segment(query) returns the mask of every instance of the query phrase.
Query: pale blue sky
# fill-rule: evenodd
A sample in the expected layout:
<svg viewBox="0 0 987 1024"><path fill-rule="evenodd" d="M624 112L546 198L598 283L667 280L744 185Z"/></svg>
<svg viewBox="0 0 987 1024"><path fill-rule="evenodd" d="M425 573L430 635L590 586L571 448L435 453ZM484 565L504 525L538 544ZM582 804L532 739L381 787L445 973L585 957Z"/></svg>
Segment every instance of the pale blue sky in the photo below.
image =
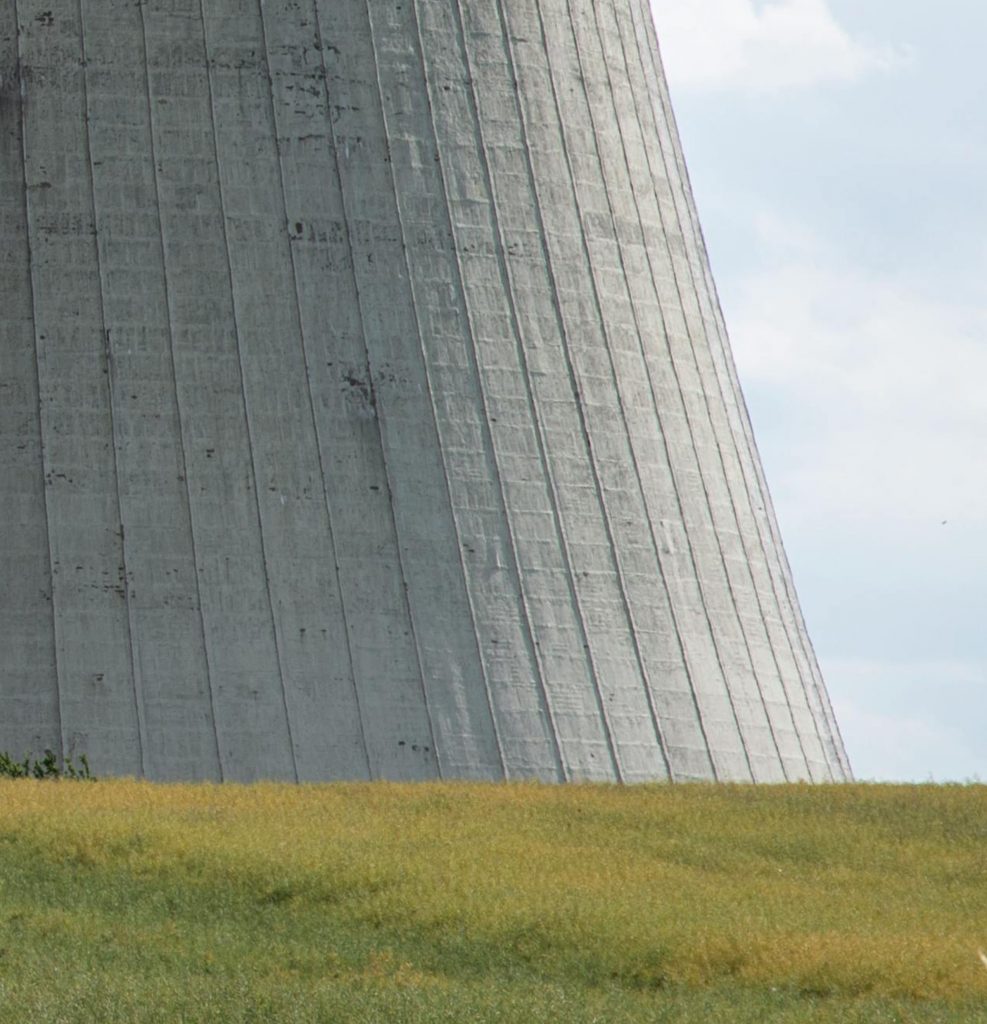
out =
<svg viewBox="0 0 987 1024"><path fill-rule="evenodd" d="M960 0L931 5L907 0L652 0L694 188L734 349L806 615L858 778L925 780L987 779L987 229L986 4Z"/></svg>

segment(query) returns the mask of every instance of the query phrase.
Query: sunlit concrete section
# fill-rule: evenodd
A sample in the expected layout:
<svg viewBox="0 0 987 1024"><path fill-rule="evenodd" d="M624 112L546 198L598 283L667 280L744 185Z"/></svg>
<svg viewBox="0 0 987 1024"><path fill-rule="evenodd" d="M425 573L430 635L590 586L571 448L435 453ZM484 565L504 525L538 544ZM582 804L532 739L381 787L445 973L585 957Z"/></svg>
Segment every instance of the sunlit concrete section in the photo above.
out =
<svg viewBox="0 0 987 1024"><path fill-rule="evenodd" d="M95 772L165 779L249 779L844 780L851 770L805 629L743 403L690 192L647 0L0 0L0 750L88 756Z"/></svg>

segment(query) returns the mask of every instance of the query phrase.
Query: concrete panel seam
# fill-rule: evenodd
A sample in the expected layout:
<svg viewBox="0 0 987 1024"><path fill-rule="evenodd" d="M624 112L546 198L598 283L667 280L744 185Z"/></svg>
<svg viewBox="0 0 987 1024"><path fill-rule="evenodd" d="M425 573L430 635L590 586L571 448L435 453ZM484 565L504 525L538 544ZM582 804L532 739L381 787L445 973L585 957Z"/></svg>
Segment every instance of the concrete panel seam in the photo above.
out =
<svg viewBox="0 0 987 1024"><path fill-rule="evenodd" d="M497 237L496 255L509 306L512 330L521 367L526 401L536 435L539 458L551 501L554 527L568 571L570 597L575 608L584 640L584 650L590 674L595 680L595 669L590 658L585 625L572 581L571 566L555 481L548 457L544 430L532 384L517 302L516 288L506 253L504 235L493 172L476 90L476 78L466 34L461 0L451 0L456 15L459 38L467 64L471 102L476 115L476 129L484 166L485 181L491 200L491 214ZM553 716L553 730L560 753L565 780L571 782L572 770L566 761L556 723ZM546 687L547 706L551 709L551 701ZM501 21L502 33L507 33Z"/></svg>
<svg viewBox="0 0 987 1024"><path fill-rule="evenodd" d="M305 328L302 321L296 261L293 247L289 244L288 248L295 294L295 307L301 343L306 382L306 390L313 431L316 440L320 478L328 525L328 539L335 567L336 588L339 599L349 672L361 735L361 746L369 778L374 777L370 760L365 721L353 658L346 603L339 577L339 567L332 513L313 396L309 354L307 349ZM277 127L278 120L274 99L265 8L263 0L259 0L259 16L265 54L272 120L282 202L286 229L288 224L287 200L285 188L283 158Z"/></svg>
<svg viewBox="0 0 987 1024"><path fill-rule="evenodd" d="M534 0L538 16L543 46L545 50L554 105L563 139L563 149L579 224L582 249L590 271L593 299L607 352L607 357L618 405L638 488L646 511L646 502L640 467L630 434L628 418L623 396L618 386L618 377L613 355L611 335L603 309L598 278L586 231L585 216L571 157L565 119L559 100L555 74L545 28L541 0ZM601 485L594 452L590 449L590 459L594 466L594 476L618 579L621 596L630 628L636 658L644 685L645 696L656 737L669 777L674 775L666 741L654 701L652 681L641 650L639 634L628 595L626 580L604 491ZM594 128L594 146L598 145L595 132L596 128L586 92L586 85L577 40L576 50L581 72L581 82L591 123ZM658 565L661 573L661 557L649 515L648 526ZM572 8L567 4L569 19L572 25ZM666 582L662 572L662 586Z"/></svg>
<svg viewBox="0 0 987 1024"><path fill-rule="evenodd" d="M647 45L643 48L648 51L652 68L652 74L656 81L655 94L655 102L661 104L663 117L667 118L673 134L677 135L674 114L671 108L667 93L663 85L663 73L660 66L660 50L653 20L648 10L641 11L640 7L632 4L632 12L637 11L638 20L647 38ZM800 640L806 640L805 627L790 578L790 570L785 559L773 507L761 466L758 459L757 475L769 514L770 527L773 539L780 557L784 562L788 577L785 581L785 588L798 620L801 624L801 633ZM813 654L809 652L811 675L814 687L819 688L822 684L817 663ZM745 414L747 413L735 368L731 357L732 378ZM691 190L685 165L680 161L680 170L687 195L691 197ZM746 432L756 458L756 448L748 417L746 423ZM642 46L640 36L636 33L638 52L642 53ZM700 231L699 238L705 254L705 244ZM695 218L694 203L690 199L690 207ZM814 725L818 734L820 722L816 721ZM837 760L841 756L837 751ZM711 277L707 271L707 278Z"/></svg>
<svg viewBox="0 0 987 1024"><path fill-rule="evenodd" d="M726 564L721 541L714 527L712 532L716 539L716 547L723 570L731 602L741 635L744 641L752 676L760 693L760 686L747 638L740 620L736 597ZM698 471L707 510L711 507L709 490L702 460L699 455L699 449L696 439L695 426L687 408L683 405L690 443ZM725 679L727 678L720 651L720 645L715 641L716 633L709 612L707 604L704 600L705 613L710 625L710 629L714 637L714 645L719 663ZM734 691L727 682L727 695L735 717L740 735L744 737L744 730L737 712ZM679 298L679 306L682 307L682 299L681 286L674 268L674 264L666 235L664 240L669 256L669 261L676 287L676 292ZM669 363L680 394L683 394L680 372L675 359L669 346ZM784 769L776 737L769 721L768 723L779 764ZM701 591L706 591L702 575L696 566L696 578ZM646 245L646 252L653 279L655 274L650 250ZM753 775L753 766L750 761L748 746L746 739L742 745ZM655 199L662 224L664 220L657 194ZM691 333L686 323L686 327L691 349L692 345ZM637 197L635 193L634 197L635 205L638 209L638 216L640 221L640 210L637 204ZM668 338L667 327L663 322L663 334ZM662 317L664 322L664 314L662 310ZM655 180L652 172L652 180ZM597 21L597 32L599 27Z"/></svg>
<svg viewBox="0 0 987 1024"><path fill-rule="evenodd" d="M510 308L511 321L522 369L526 398L537 438L538 452L552 505L553 521L565 564L570 596L583 641L583 646L598 708L602 703L596 667L590 654L586 624L573 580L571 556L561 513L557 486L548 457L544 426L533 389L517 301L516 288L509 262L506 258L506 249L496 189L481 120L478 116L477 124L483 150L487 181L492 201L491 208L498 238L497 254ZM459 28L467 61L472 65L462 9L462 0L455 0ZM603 721L611 761L617 771L612 733L607 722ZM498 16L505 48L508 34L498 3ZM470 80L475 107L478 107L474 74L471 65ZM565 762L566 778L571 779L571 767ZM516 70L511 71L516 83Z"/></svg>
<svg viewBox="0 0 987 1024"><path fill-rule="evenodd" d="M27 182L26 148L27 138L25 123L23 61L18 0L13 0L17 59L16 85L18 90L17 107L21 148L22 190L22 204L25 228L25 245L27 249L32 316L32 334L34 341L34 369L38 396L37 419L42 462L42 495L47 555L49 590L48 599L52 615L53 662L55 669L56 703L58 716L59 756L64 759L66 753L63 698L61 682L62 674L59 655L58 626L54 580L54 569L50 530L51 529L47 483L51 469L46 453L44 426L40 399L41 377L39 344L37 322L37 303L34 279L34 259L30 227L31 215Z"/></svg>
<svg viewBox="0 0 987 1024"><path fill-rule="evenodd" d="M181 469L187 505L193 564L193 572L198 618L202 634L210 712L210 721L220 782L225 780L225 772L217 722L217 713L213 674L210 657L200 588L198 548L188 473L185 422L179 390L174 355L174 331L171 289L169 282L160 195L159 174L156 150L154 114L150 91L150 69L147 50L147 30L144 2L137 5L141 23L145 92L147 105L153 181L167 315L168 359L178 421L181 458Z"/></svg>
<svg viewBox="0 0 987 1024"><path fill-rule="evenodd" d="M757 529L761 553L767 565L767 553L754 510L753 497L749 487L744 459L738 439L733 436L734 448L745 484L745 492ZM723 461L722 440L718 439L718 448L737 528L746 557L750 559L751 555L743 532L740 528L740 516L735 496ZM789 711L794 726L794 713L786 675L782 670L773 641L767 636L769 648L782 685ZM782 611L781 605L772 577L772 590L776 606L785 631L787 641L794 657L795 653ZM624 54L625 67L630 67L627 55L626 41L620 27L620 18L614 4L614 17ZM806 769L811 773L801 730L795 726L795 731ZM752 576L752 586L762 623L765 622L762 599L756 583ZM685 167L679 163L677 169L678 177L682 181L683 191L688 193L690 189ZM726 396L714 362L714 372L716 376L717 390L724 408L727 409ZM703 296L695 277L691 277L698 308L703 307ZM671 124L672 111L666 104L663 108L665 119ZM685 226L679 214L678 219L680 229L685 237ZM635 32L635 41L638 45L638 57L643 62L638 39ZM709 397L704 390L704 399L709 410ZM634 96L635 106L641 115L637 103L636 93ZM818 731L816 716L812 716L815 727ZM674 138L675 134L674 130L668 133ZM709 287L712 283L707 279L706 283ZM678 211L678 200L676 196L676 208ZM690 223L695 227L690 216ZM715 434L716 429L714 424L713 429ZM710 420L712 425L712 414Z"/></svg>
<svg viewBox="0 0 987 1024"><path fill-rule="evenodd" d="M719 650L711 618L704 602L707 629L720 671L725 683L730 701L738 734L743 742L743 734L730 691L729 683ZM698 588L703 591L702 579L696 559L693 542L681 502L682 489L676 481L674 488L679 513L688 545L690 557ZM623 129L614 104L615 124L621 139L621 150L625 167L628 173L629 193L633 201L639 225L644 233L644 224L636 192L633 187L629 161ZM666 441L668 434L663 425L663 418L654 387L654 383L649 372L649 388L655 413L661 428L662 439L666 447L666 456L670 472L675 478L674 462L668 449ZM688 660L684 653L685 647L682 643L683 657L689 677L697 715L701 731L709 749L709 740L701 706ZM609 178L604 174L604 184L609 207L614 225L616 244L622 268L625 267L625 260L618 227L615 219ZM644 335L637 306L633 296L629 296L630 304L635 323L638 329L638 336L642 341L642 358L647 369L648 363L643 347ZM602 53L603 43L598 18L598 9L594 1L594 21ZM608 84L608 93L613 103L614 88L609 68L605 68ZM664 321L664 312L659 301L655 302L662 321L662 333L667 337L667 328ZM574 30L575 45L582 65L582 60L578 35ZM645 247L646 255L653 274L650 251ZM571 19L572 0L566 0ZM674 602L670 602L673 616L678 623L674 608ZM715 762L713 766L714 778L716 775ZM748 767L752 769L748 757ZM682 642L680 633L680 645ZM599 156L598 142L597 151ZM690 431L690 441L692 436Z"/></svg>
<svg viewBox="0 0 987 1024"><path fill-rule="evenodd" d="M503 476L492 437L486 392L481 382L479 389L487 420L485 428L490 440L492 456L497 472L498 492L504 509L512 560L517 574L520 600L532 657L537 669L537 681L552 739L558 769L563 779L569 780L569 772L564 757L557 724L545 676L543 657L536 640L515 533L508 510ZM485 181L491 200L492 216L496 222L497 216L493 184L473 79L471 74L468 89L479 151L484 162ZM461 257L457 246L456 257L461 292L471 323L471 352L480 378L475 330L467 301ZM456 26L459 43L468 66L469 60L461 9L457 0L452 0L451 5L456 13ZM440 154L440 168L448 207L449 197L446 173ZM501 249L497 255L503 280L509 277ZM420 34L419 0L413 0ZM528 388L529 408L535 418L533 401ZM515 314L513 324L519 338L519 329ZM434 116L430 103L433 131L436 135ZM419 46L423 50L423 41L419 33ZM547 476L547 465L543 456L542 462Z"/></svg>
<svg viewBox="0 0 987 1024"><path fill-rule="evenodd" d="M656 534L653 518L648 512L647 503L639 461L632 448L637 479L648 518L651 537L658 565L662 575L662 584L669 598L669 610L676 629L677 642L682 655L700 731L707 748L711 749L693 675L693 670L686 655L680 621L675 609L675 603L672 599L662 567L661 546ZM589 116L594 129L594 150L597 156L611 220L614 230L619 261L626 280L626 268L623 250L621 244L615 211L607 174L604 169L600 152L598 128L589 98L585 74L585 67L573 16L571 0L566 0L566 8L569 14L569 20L576 54L579 65L583 92ZM628 290L628 302L637 332L638 339L642 339L644 335L636 303ZM652 382L649 375L649 388L656 416L660 424L661 416ZM600 313L601 323L604 319L598 291L596 295L597 307ZM613 86L609 79L608 70L608 82L611 98L613 94ZM716 777L716 766L711 760L711 769ZM638 211L638 218L640 223L640 213L635 198L635 207ZM610 354L616 383L616 371ZM666 434L662 429L661 435L664 442ZM647 367L647 362L642 351L642 359ZM668 461L671 473L672 462L669 457ZM675 490L677 496L680 490L676 485ZM584 228L583 238L585 246L586 238ZM587 245L587 258L590 259ZM625 423L627 422L625 411Z"/></svg>
<svg viewBox="0 0 987 1024"><path fill-rule="evenodd" d="M415 626L408 587L407 574L399 540L395 545L411 632L413 636L423 703L426 712L432 749L435 753L437 772L440 779L443 775L440 754L437 748L435 727L432 710L429 702L420 643ZM397 519L394 509L392 475L388 464L383 417L379 409L376 419L381 455L388 487L388 502L397 538ZM375 389L366 329L366 319L359 282L354 266L354 287L358 298L359 316L366 360L367 378L372 394ZM327 96L331 96L328 70L325 60L325 40L321 8L316 2L316 20L319 38L319 48L323 80L327 91ZM337 138L334 124L330 110L329 123L333 152L338 178L343 181L339 160ZM343 214L349 249L352 255L352 225L346 206L346 191L343 187Z"/></svg>
<svg viewBox="0 0 987 1024"><path fill-rule="evenodd" d="M637 11L650 45L646 47L649 53L656 83L655 94L667 122L696 240L703 257L704 272L713 302L733 386L745 425L745 430L773 542L773 546L782 565L782 573L789 604L797 620L799 640L809 664L810 678L831 734L836 725L821 676L795 592L771 497L765 481L746 405L733 358L725 342L726 332L710 269L705 243L697 218L688 172L681 154L674 116L660 64L660 49L650 12L631 5ZM841 739L834 745L845 774L850 775L849 765ZM635 36L642 67L646 66L639 36L636 31ZM820 723L817 715L813 715L815 731L819 734Z"/></svg>
<svg viewBox="0 0 987 1024"><path fill-rule="evenodd" d="M631 438L624 398L617 386L617 374L613 359L612 340L600 296L600 287L595 264L587 236L585 212L573 169L565 118L559 100L555 71L552 65L552 55L545 29L545 17L540 0L534 0L534 6L538 13L542 42L545 50L553 101L562 137L562 149L568 174L576 216L579 224L583 251L590 273L591 289L606 353L621 422L628 438L628 448L641 497L642 505L645 505L641 471ZM628 622L635 655L643 684L644 694L659 751L667 771L672 778L672 763L655 706L651 679L641 648L640 636L628 592L627 581L614 534L612 518L596 464L596 457L591 446L590 451L603 519L611 552L621 599ZM660 572L660 561L649 519L648 528ZM573 379L578 377L573 365ZM587 85L583 79L584 94ZM570 24L572 15L569 9Z"/></svg>
<svg viewBox="0 0 987 1024"><path fill-rule="evenodd" d="M532 660L537 670L537 683L551 728L558 768L561 774L563 760L557 732L551 716L542 667L534 637L530 614L524 590L515 537L504 489L503 475L492 436L487 398L482 381L476 349L475 325L466 290L461 256L458 246L453 243L457 272L458 290L469 324L469 358L476 377L479 400L484 411L483 436L495 472L497 489L513 564L518 582L518 595L524 622L524 633ZM428 85L418 0L411 0L417 35L416 41L426 87L426 96L448 221L452 232L451 204L446 170L441 153L434 111ZM497 738L506 777L509 777L502 742ZM491 699L491 712L496 726L496 717Z"/></svg>
<svg viewBox="0 0 987 1024"><path fill-rule="evenodd" d="M726 688L736 729L745 751L745 758L752 776L753 774L747 754L742 732L720 655L708 608L704 601L704 618L720 673ZM649 389L655 414L661 427L662 442L665 448L669 468L674 480L676 475L673 461L667 442L668 433L663 426L664 419L655 389L653 376L649 367L648 378ZM689 547L689 555L697 585L702 591L702 585L690 532L681 502L681 488L676 481L674 488L679 515ZM712 763L711 768L715 780L719 774L703 721L703 715L694 682L690 673L690 682L692 686L692 694L703 735L706 740ZM667 329L664 320L664 312L659 302L657 308L661 324L662 335L667 337ZM643 346L643 334L639 334L639 342L646 367L649 366Z"/></svg>
<svg viewBox="0 0 987 1024"><path fill-rule="evenodd" d="M587 426L582 398L569 351L569 338L562 313L558 284L548 246L540 196L531 156L531 144L526 117L519 95L516 99L520 126L525 145L525 161L535 201L536 218L545 256L545 263L552 289L552 306L562 342L568 380L576 403L584 444L588 453L598 497L602 504L602 493ZM573 596L580 613L580 619L592 669L592 676L599 709L606 732L611 755L620 781L624 781L625 775L613 728L603 695L601 681L578 595L577 588L573 587ZM502 29L504 47L509 59L515 83L520 80L513 42L502 0L496 0ZM567 543L567 559L570 578L574 576ZM565 531L560 510L560 529Z"/></svg>
<svg viewBox="0 0 987 1024"><path fill-rule="evenodd" d="M297 757L288 705L283 657L276 624L273 598L265 544L263 519L260 506L257 465L255 456L249 407L247 402L239 326L237 320L236 291L229 248L229 239L226 221L225 202L217 134L215 101L212 83L212 62L209 56L209 43L203 4L206 0L199 0L199 9L201 21L213 147L216 163L220 206L222 234L227 258L227 268L233 307L234 332L239 371L239 381L245 419L253 488L264 577L274 643L279 671L281 695L295 781L299 779Z"/></svg>
<svg viewBox="0 0 987 1024"><path fill-rule="evenodd" d="M138 732L139 757L142 775L147 776L147 742L146 717L139 668L135 650L135 629L130 574L128 570L126 530L121 492L118 456L117 418L114 407L114 367L111 333L106 324L105 305L105 283L103 262L100 251L91 135L88 78L88 57L87 52L84 1L78 0L78 10L82 64L83 101L85 113L85 138L89 193L95 235L93 244L99 287L100 325L107 367L108 408L111 432L111 441L116 508L120 524L120 538L124 599L127 615L131 680Z"/></svg>
<svg viewBox="0 0 987 1024"><path fill-rule="evenodd" d="M660 60L654 23L649 10L640 8L636 3L631 3L632 18L637 14L635 21L635 41L638 58L643 69L650 63L652 67L652 74L657 83L655 87L655 103L661 103L661 119L652 107L650 111L652 120L655 125L661 157L667 171L664 152L661 146L659 123L663 119L666 123L666 130L672 138L674 147L677 134L673 111L665 101L662 93L660 68L656 66L656 61ZM686 169L679 163L677 169L684 193L690 190ZM643 47L638 30L638 18L642 24L650 44ZM621 33L621 42L626 56L626 47ZM650 165L651 161L650 154L645 151ZM673 196L673 202L677 205L677 197ZM818 722L814 722L814 725L818 731ZM647 50L647 61L644 55ZM739 381L737 385L739 391Z"/></svg>
<svg viewBox="0 0 987 1024"><path fill-rule="evenodd" d="M740 525L740 517L733 492L726 469L722 447L723 439L718 436L712 414L708 393L704 387L703 392L703 403L706 409L711 433L716 441L716 448L725 487L729 496L731 508L741 544L748 559L750 557ZM765 703L763 688L754 663L753 654L747 629L739 613L739 605L736 594L723 553L722 545L718 540L729 589L748 654L751 659L752 668L762 702ZM765 638L782 687L792 722L794 728L794 717L789 696L784 683L784 677L777 659L777 655L774 646L765 629ZM769 714L768 722L783 771L787 777L788 773L775 732L774 725ZM696 342L687 323L686 327L689 338L697 373L701 378L703 375L696 352ZM600 21L600 5L594 5L596 17L595 21L601 48L605 51L604 37ZM764 611L755 581L751 575L751 588L757 604L762 624L764 623ZM803 760L808 772L808 762L800 734L796 727L796 733ZM692 286L698 308L701 307L701 300L696 280L692 278ZM627 54L622 34L620 36L622 55L624 66L628 66ZM609 63L604 60L604 66L612 87L612 81ZM619 20L615 7L611 4L615 22L619 30ZM622 126L618 117L617 120L618 129L624 142ZM679 217L679 230L684 234L684 228ZM669 178L668 166L665 162L666 178ZM624 152L626 157L626 143L624 143ZM635 206L637 206L637 198L635 193ZM660 147L660 133L658 133ZM635 97L635 108L637 107ZM673 263L673 274L675 269ZM661 211L659 206L659 216Z"/></svg>
<svg viewBox="0 0 987 1024"><path fill-rule="evenodd" d="M487 667L480 640L475 607L469 584L463 552L463 541L453 503L444 446L438 420L433 385L427 359L416 290L408 252L407 235L395 174L390 131L384 103L384 91L380 76L380 66L371 0L366 0L366 5L371 47L375 56L375 79L380 100L388 162L404 262L408 277L415 331L418 339L431 422L435 432L441 457L444 491L456 540L457 558L467 602L478 664L483 680L486 705L501 766L501 772L506 777L506 760L492 698ZM425 76L424 60L420 54L423 81Z"/></svg>
<svg viewBox="0 0 987 1024"><path fill-rule="evenodd" d="M565 0L573 32L573 39L582 74L583 89L591 119L594 125L594 147L601 165L601 173L614 232L620 265L627 280L626 265L608 177L603 168L599 144L599 136L588 93L581 50L573 16L571 0ZM700 732L708 749L710 749L709 739L696 689L693 671L687 656L681 629L681 625L663 573L662 582L669 594L669 602L670 614L675 625L679 647L690 687ZM628 301L639 339L643 339L644 333L636 303L628 288ZM654 520L649 514L649 523L658 563L661 568L661 545L656 535ZM630 168L619 117L614 120L620 132L625 166L628 172L628 182L631 183ZM649 388L656 417L661 427L661 417L653 385L649 374ZM636 195L631 184L630 192L633 198L638 220L643 232L643 224ZM608 93L613 103L614 87L607 67ZM688 536L688 529L685 525L685 518L680 504L679 509L683 524L691 550L691 540ZM674 474L672 467L672 461L668 454L666 444L666 455L670 473ZM711 623L709 625L710 638L716 651L716 645L712 633ZM643 496L644 490L639 470L638 476ZM716 769L711 757L711 769L716 777ZM647 362L642 348L642 360L647 369ZM667 434L662 428L661 432L663 443ZM678 499L680 493L677 484L674 489ZM599 36L599 26L597 21L597 32ZM647 502L645 498L645 506L647 512ZM737 725L739 734L739 721Z"/></svg>

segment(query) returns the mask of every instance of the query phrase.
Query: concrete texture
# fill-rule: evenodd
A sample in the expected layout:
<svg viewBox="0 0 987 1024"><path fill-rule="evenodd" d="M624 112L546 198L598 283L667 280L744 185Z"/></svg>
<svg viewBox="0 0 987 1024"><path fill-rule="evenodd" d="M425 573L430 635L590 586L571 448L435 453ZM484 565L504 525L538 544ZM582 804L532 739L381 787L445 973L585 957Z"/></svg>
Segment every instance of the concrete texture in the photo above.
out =
<svg viewBox="0 0 987 1024"><path fill-rule="evenodd" d="M0 750L88 754L96 772L166 779L472 778L829 780L849 778L849 766L799 609L740 392L682 160L646 0L81 0L0 0L0 652Z"/></svg>

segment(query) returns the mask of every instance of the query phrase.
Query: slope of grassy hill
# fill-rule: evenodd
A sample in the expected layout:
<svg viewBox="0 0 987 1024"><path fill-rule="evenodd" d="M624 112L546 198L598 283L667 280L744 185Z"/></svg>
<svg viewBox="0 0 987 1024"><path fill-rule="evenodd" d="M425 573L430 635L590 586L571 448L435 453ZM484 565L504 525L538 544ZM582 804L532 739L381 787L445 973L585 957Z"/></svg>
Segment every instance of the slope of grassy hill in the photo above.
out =
<svg viewBox="0 0 987 1024"><path fill-rule="evenodd" d="M470 785L156 786L128 781L91 783L17 781L0 782L0 1006L5 1020L75 1024L238 1022L343 1024L453 1022L616 1024L635 1022L838 1022L922 1024L987 1021L987 971L977 952L987 945L987 787L921 787L566 787Z"/></svg>

